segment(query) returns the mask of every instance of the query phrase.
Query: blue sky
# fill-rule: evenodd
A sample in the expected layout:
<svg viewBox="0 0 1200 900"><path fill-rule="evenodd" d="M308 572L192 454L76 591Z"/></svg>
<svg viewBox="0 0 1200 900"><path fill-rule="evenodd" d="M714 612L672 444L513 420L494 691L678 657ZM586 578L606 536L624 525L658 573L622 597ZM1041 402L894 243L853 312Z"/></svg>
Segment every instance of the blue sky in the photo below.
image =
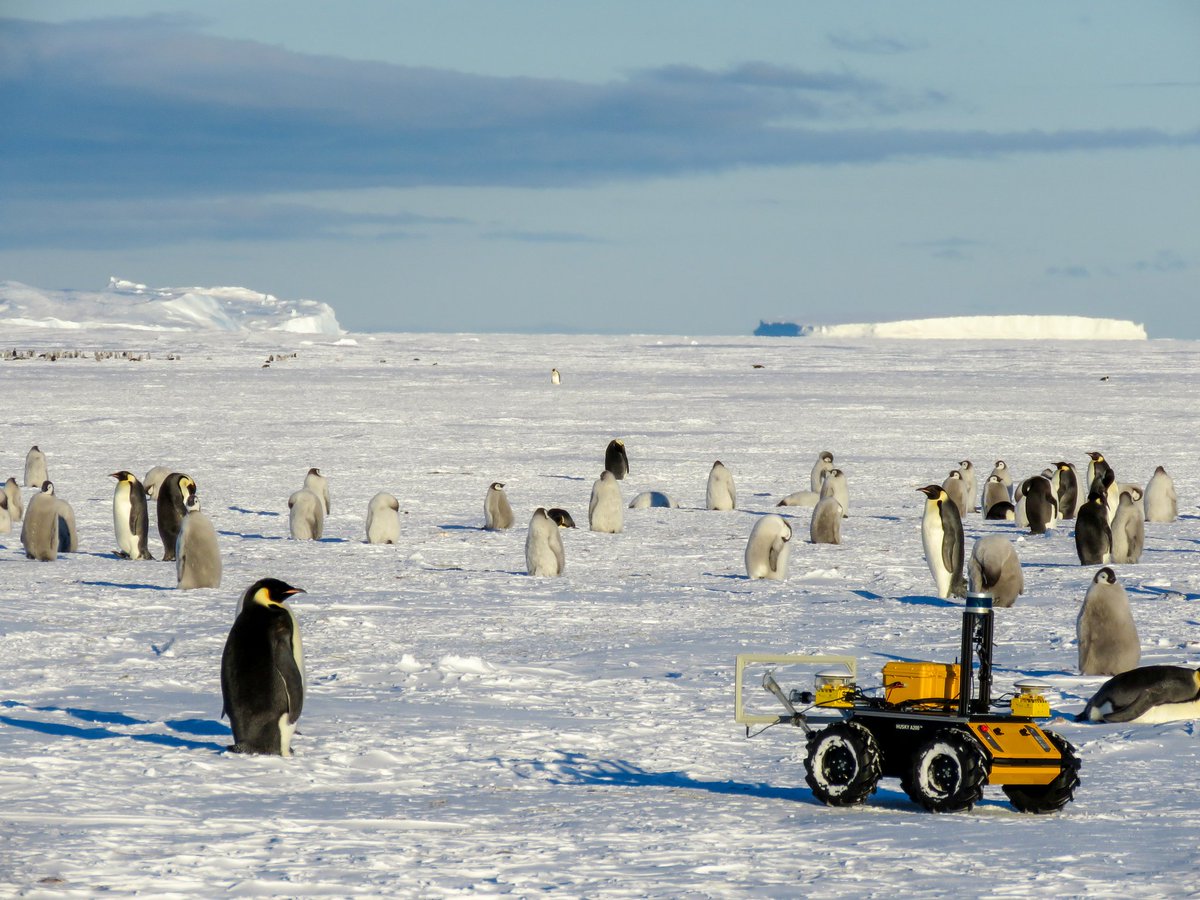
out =
<svg viewBox="0 0 1200 900"><path fill-rule="evenodd" d="M740 334L764 318L820 323L948 315L1034 313L1110 316L1145 322L1152 336L1200 338L1200 3L974 3L450 2L198 2L7 0L0 8L0 197L0 277L50 288L98 288L112 275L155 285L242 285L286 297L328 301L351 330L550 331Z"/></svg>

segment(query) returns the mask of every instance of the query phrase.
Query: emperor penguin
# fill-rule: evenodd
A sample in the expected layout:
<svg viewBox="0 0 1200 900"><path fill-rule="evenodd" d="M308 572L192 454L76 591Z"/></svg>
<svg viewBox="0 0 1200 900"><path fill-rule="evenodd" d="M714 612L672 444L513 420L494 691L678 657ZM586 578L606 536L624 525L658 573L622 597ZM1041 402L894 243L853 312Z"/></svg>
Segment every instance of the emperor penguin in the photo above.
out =
<svg viewBox="0 0 1200 900"><path fill-rule="evenodd" d="M833 496L822 498L814 508L810 521L810 542L815 543L841 544L840 527L843 516L840 502Z"/></svg>
<svg viewBox="0 0 1200 900"><path fill-rule="evenodd" d="M40 492L34 495L30 500L24 516L21 534L21 542L28 558L43 561L54 561L57 557L59 546L59 533L58 510L53 491L53 484L47 480L42 483Z"/></svg>
<svg viewBox="0 0 1200 900"><path fill-rule="evenodd" d="M820 493L821 500L830 497L837 500L841 508L841 514L843 518L848 518L849 500L847 481L843 470L839 468L833 468L826 475Z"/></svg>
<svg viewBox="0 0 1200 900"><path fill-rule="evenodd" d="M951 500L959 509L960 517L966 513L968 501L967 484L960 469L955 469L950 471L948 476L943 482L942 486Z"/></svg>
<svg viewBox="0 0 1200 900"><path fill-rule="evenodd" d="M1001 476L993 473L988 478L984 486L981 505L985 519L990 520L1014 519L1014 511L1008 491L1002 480Z"/></svg>
<svg viewBox="0 0 1200 900"><path fill-rule="evenodd" d="M1092 489L1102 491L1104 500L1106 517L1110 525L1114 519L1119 502L1119 491L1116 480L1115 472L1110 468L1098 477Z"/></svg>
<svg viewBox="0 0 1200 900"><path fill-rule="evenodd" d="M554 507L547 510L547 516L561 528L576 528L576 524L570 513L566 509Z"/></svg>
<svg viewBox="0 0 1200 900"><path fill-rule="evenodd" d="M534 512L529 524L525 547L525 554L528 574L532 576L561 576L565 569L565 556L559 527L547 514L545 508L539 507Z"/></svg>
<svg viewBox="0 0 1200 900"><path fill-rule="evenodd" d="M1024 590L1023 574L1018 556L1012 542L1002 535L986 535L975 542L968 565L969 588L971 592L991 592L993 599L993 606L1003 608L1012 607L1016 599Z"/></svg>
<svg viewBox="0 0 1200 900"><path fill-rule="evenodd" d="M188 498L196 493L196 484L187 474L172 472L161 483L158 489L156 499L156 515L158 531L163 545L163 561L174 561L176 543L183 519L186 514L186 503Z"/></svg>
<svg viewBox="0 0 1200 900"><path fill-rule="evenodd" d="M288 598L305 591L274 578L264 578L252 585L244 595L241 609L227 637L221 660L222 715L229 717L234 740L231 750L238 753L292 756L291 740L302 711L304 696L303 652L298 625L292 611L283 605Z"/></svg>
<svg viewBox="0 0 1200 900"><path fill-rule="evenodd" d="M561 384L561 376L559 370L556 368L551 368L551 382L553 385L557 385Z"/></svg>
<svg viewBox="0 0 1200 900"><path fill-rule="evenodd" d="M992 475L998 476L1006 491L1010 489L1012 482L1011 473L1004 460L998 459L995 463L989 477ZM1009 499L1011 500L1011 494Z"/></svg>
<svg viewBox="0 0 1200 900"><path fill-rule="evenodd" d="M736 490L732 474L718 459L713 465L709 473L706 491L706 508L710 510L719 510L724 511L733 510L736 506Z"/></svg>
<svg viewBox="0 0 1200 900"><path fill-rule="evenodd" d="M1058 517L1057 497L1048 478L1041 474L1024 480L1022 487L1025 512L1030 532L1034 534L1045 534L1048 528L1054 526Z"/></svg>
<svg viewBox="0 0 1200 900"><path fill-rule="evenodd" d="M745 551L745 562L748 578L753 579L784 580L786 576L792 530L786 520L774 513L762 517L756 522L750 534Z"/></svg>
<svg viewBox="0 0 1200 900"><path fill-rule="evenodd" d="M820 495L819 491L800 490L792 493L786 496L777 503L777 507L815 507L820 499Z"/></svg>
<svg viewBox="0 0 1200 900"><path fill-rule="evenodd" d="M9 502L7 496L2 492L0 492L0 534L12 533L12 518L9 509Z"/></svg>
<svg viewBox="0 0 1200 900"><path fill-rule="evenodd" d="M172 470L166 467L160 465L156 465L147 472L142 482L146 497L152 499L156 498L158 490L165 479L171 474Z"/></svg>
<svg viewBox="0 0 1200 900"><path fill-rule="evenodd" d="M46 458L44 454L37 445L33 445L28 452L26 457L24 475L24 485L39 488L48 480L48 474Z"/></svg>
<svg viewBox="0 0 1200 900"><path fill-rule="evenodd" d="M817 460L810 473L810 490L815 493L819 494L826 474L833 468L833 455L829 450L824 450L819 453Z"/></svg>
<svg viewBox="0 0 1200 900"><path fill-rule="evenodd" d="M669 495L661 491L645 491L638 494L629 504L628 508L633 509L658 508L674 508L676 504L672 500Z"/></svg>
<svg viewBox="0 0 1200 900"><path fill-rule="evenodd" d="M918 489L927 496L922 521L922 542L927 563L934 578L939 597L944 598L965 596L966 586L963 576L964 544L962 524L957 508L940 485L932 484Z"/></svg>
<svg viewBox="0 0 1200 900"><path fill-rule="evenodd" d="M1144 546L1144 522L1141 507L1135 501L1130 491L1122 491L1116 513L1111 526L1111 561L1115 564L1135 564L1139 562Z"/></svg>
<svg viewBox="0 0 1200 900"><path fill-rule="evenodd" d="M1118 582L1114 571L1106 566L1096 573L1085 597L1077 619L1078 661L1080 672L1085 675L1116 675L1136 667L1140 660L1140 643L1132 616L1126 591Z"/></svg>
<svg viewBox="0 0 1200 900"><path fill-rule="evenodd" d="M1064 519L1071 519L1075 517L1078 504L1078 483L1074 465L1065 461L1060 461L1054 464L1058 471L1059 480L1058 491L1058 503L1060 516Z"/></svg>
<svg viewBox="0 0 1200 900"><path fill-rule="evenodd" d="M318 468L314 467L309 469L304 481L303 487L309 490L322 499L325 514L330 513L330 498L327 478L321 474Z"/></svg>
<svg viewBox="0 0 1200 900"><path fill-rule="evenodd" d="M1162 466L1158 466L1146 486L1143 503L1147 522L1173 522L1178 516L1177 497L1173 481Z"/></svg>
<svg viewBox="0 0 1200 900"><path fill-rule="evenodd" d="M366 518L366 541L370 544L394 544L398 542L400 534L399 504L396 496L386 492L378 492L369 502Z"/></svg>
<svg viewBox="0 0 1200 900"><path fill-rule="evenodd" d="M600 477L593 485L589 506L589 527L592 532L619 533L623 530L623 503L616 477L612 472L606 469L602 472Z"/></svg>
<svg viewBox="0 0 1200 900"><path fill-rule="evenodd" d="M1104 473L1110 470L1110 466L1101 452L1097 451L1088 452L1089 460L1087 475L1087 482L1089 494L1095 488L1096 478L1103 478Z"/></svg>
<svg viewBox="0 0 1200 900"><path fill-rule="evenodd" d="M965 459L960 461L959 466L959 470L962 474L962 478L965 484L966 497L968 505L965 510L972 512L977 511L975 499L978 495L978 484L976 471L971 460Z"/></svg>
<svg viewBox="0 0 1200 900"><path fill-rule="evenodd" d="M1075 540L1078 557L1082 565L1105 564L1111 562L1112 536L1106 513L1103 495L1093 490L1077 512L1075 531Z"/></svg>
<svg viewBox="0 0 1200 900"><path fill-rule="evenodd" d="M128 470L120 470L109 475L117 480L113 500L114 529L120 558L144 560L153 558L148 550L148 518L146 494L142 483Z"/></svg>
<svg viewBox="0 0 1200 900"><path fill-rule="evenodd" d="M73 552L78 551L78 541L75 516L72 508L67 501L56 495L54 498L56 511L58 516L58 553Z"/></svg>
<svg viewBox="0 0 1200 900"><path fill-rule="evenodd" d="M1077 721L1120 723L1156 724L1200 717L1200 670L1187 667L1164 665L1154 665L1130 669L1107 680L1076 717Z"/></svg>
<svg viewBox="0 0 1200 900"><path fill-rule="evenodd" d="M325 515L323 499L309 489L302 488L290 495L288 502L289 511L289 526L291 538L295 540L309 540L318 541L322 539Z"/></svg>
<svg viewBox="0 0 1200 900"><path fill-rule="evenodd" d="M19 485L14 477L9 477L4 486L4 493L7 499L9 513L13 521L21 521L23 514L23 503Z"/></svg>
<svg viewBox="0 0 1200 900"><path fill-rule="evenodd" d="M629 472L629 465L624 442L618 439L614 439L606 446L604 467L605 471L611 472L616 480L623 480Z"/></svg>
<svg viewBox="0 0 1200 900"><path fill-rule="evenodd" d="M484 529L489 531L510 529L514 523L514 515L504 490L504 483L494 482L490 486L485 496L484 513Z"/></svg>
<svg viewBox="0 0 1200 900"><path fill-rule="evenodd" d="M220 586L223 568L215 529L210 519L201 511L198 497L193 494L188 499L187 512L177 539L176 554L177 588L181 589L216 588Z"/></svg>

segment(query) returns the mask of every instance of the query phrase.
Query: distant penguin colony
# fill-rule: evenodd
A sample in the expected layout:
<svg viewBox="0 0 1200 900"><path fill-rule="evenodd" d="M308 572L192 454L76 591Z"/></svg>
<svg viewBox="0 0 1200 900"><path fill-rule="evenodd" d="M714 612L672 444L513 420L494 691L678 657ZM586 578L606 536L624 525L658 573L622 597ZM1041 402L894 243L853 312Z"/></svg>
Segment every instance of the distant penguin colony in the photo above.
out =
<svg viewBox="0 0 1200 900"><path fill-rule="evenodd" d="M544 508L539 507L534 512L528 527L525 548L527 574L531 576L561 576L565 569L565 555L559 527L547 514Z"/></svg>
<svg viewBox="0 0 1200 900"><path fill-rule="evenodd" d="M616 480L623 480L629 472L629 463L624 442L618 439L614 439L606 446L604 467L606 471L611 472Z"/></svg>
<svg viewBox="0 0 1200 900"><path fill-rule="evenodd" d="M163 545L163 561L174 561L176 543L183 519L186 514L186 505L188 498L196 493L197 487L194 481L186 474L173 472L162 481L157 492L156 503L156 514L158 531Z"/></svg>
<svg viewBox="0 0 1200 900"><path fill-rule="evenodd" d="M1080 673L1086 675L1116 675L1135 668L1140 660L1140 644L1126 592L1111 568L1105 566L1096 573L1085 597L1077 619L1078 665Z"/></svg>
<svg viewBox="0 0 1200 900"><path fill-rule="evenodd" d="M400 531L399 502L395 496L386 492L380 492L375 494L369 502L365 525L366 531L366 542L370 544L394 544L399 541Z"/></svg>
<svg viewBox="0 0 1200 900"><path fill-rule="evenodd" d="M732 474L718 459L713 465L709 474L706 491L706 508L710 510L730 511L736 508L736 490Z"/></svg>
<svg viewBox="0 0 1200 900"><path fill-rule="evenodd" d="M216 531L210 519L200 510L199 498L191 493L186 502L187 511L177 538L175 557L176 561L177 587L181 589L214 588L220 587L223 569Z"/></svg>
<svg viewBox="0 0 1200 900"><path fill-rule="evenodd" d="M489 531L506 530L512 527L514 523L514 514L503 488L505 484L498 482L493 482L486 493L484 507L484 529Z"/></svg>
<svg viewBox="0 0 1200 900"><path fill-rule="evenodd" d="M792 529L781 516L772 514L761 517L754 526L750 534L745 551L745 562L748 578L753 579L781 580L786 579Z"/></svg>
<svg viewBox="0 0 1200 900"><path fill-rule="evenodd" d="M589 506L589 529L594 532L617 533L623 531L623 503L615 475L606 469L593 485Z"/></svg>

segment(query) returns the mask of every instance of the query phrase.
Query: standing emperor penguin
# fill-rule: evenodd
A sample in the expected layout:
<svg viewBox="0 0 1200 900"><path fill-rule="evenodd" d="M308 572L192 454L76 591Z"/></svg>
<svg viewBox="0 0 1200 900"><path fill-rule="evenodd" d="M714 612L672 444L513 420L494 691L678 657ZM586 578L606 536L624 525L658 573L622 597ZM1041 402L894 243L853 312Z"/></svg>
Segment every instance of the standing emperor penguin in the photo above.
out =
<svg viewBox="0 0 1200 900"><path fill-rule="evenodd" d="M1146 486L1143 503L1147 522L1173 522L1178 516L1177 497L1173 481L1162 466L1158 466Z"/></svg>
<svg viewBox="0 0 1200 900"><path fill-rule="evenodd" d="M42 483L40 492L32 497L25 512L21 534L21 542L28 558L43 561L54 561L57 557L59 545L59 533L58 510L53 491L53 484L47 480Z"/></svg>
<svg viewBox="0 0 1200 900"><path fill-rule="evenodd" d="M160 465L152 467L147 473L142 482L146 497L150 499L156 498L158 490L165 479L170 475L172 470Z"/></svg>
<svg viewBox="0 0 1200 900"><path fill-rule="evenodd" d="M978 487L977 474L972 462L968 458L960 461L959 466L959 470L962 474L962 478L965 483L966 494L968 506L966 507L966 511L978 511L975 499L978 495Z"/></svg>
<svg viewBox="0 0 1200 900"><path fill-rule="evenodd" d="M4 493L8 502L8 510L13 521L20 521L23 516L23 505L21 493L19 485L14 477L9 477L4 486Z"/></svg>
<svg viewBox="0 0 1200 900"><path fill-rule="evenodd" d="M619 533L623 530L623 502L617 480L614 474L606 468L593 486L589 504L589 527L592 532Z"/></svg>
<svg viewBox="0 0 1200 900"><path fill-rule="evenodd" d="M950 470L948 477L943 481L942 486L951 500L959 509L960 517L966 513L968 503L967 484L960 469Z"/></svg>
<svg viewBox="0 0 1200 900"><path fill-rule="evenodd" d="M288 501L290 537L295 540L321 540L323 534L324 518L324 506L322 498L309 489L303 488L291 494Z"/></svg>
<svg viewBox="0 0 1200 900"><path fill-rule="evenodd" d="M719 510L724 511L733 510L736 506L736 490L732 474L718 459L713 465L709 473L706 491L706 508L710 510Z"/></svg>
<svg viewBox="0 0 1200 900"><path fill-rule="evenodd" d="M1011 608L1024 589L1024 579L1018 556L1011 541L1000 535L989 535L976 540L968 565L969 586L971 592L988 592L992 594L994 607Z"/></svg>
<svg viewBox="0 0 1200 900"><path fill-rule="evenodd" d="M485 516L484 529L489 531L510 529L514 523L514 514L504 491L504 484L499 482L493 482L486 493L484 509Z"/></svg>
<svg viewBox="0 0 1200 900"><path fill-rule="evenodd" d="M24 485L39 488L48 480L48 474L46 458L44 454L37 445L33 445L27 453L25 464L24 479Z"/></svg>
<svg viewBox="0 0 1200 900"><path fill-rule="evenodd" d="M366 539L368 544L394 544L398 542L400 534L399 504L395 496L386 492L379 492L370 500L366 517Z"/></svg>
<svg viewBox="0 0 1200 900"><path fill-rule="evenodd" d="M1141 507L1134 499L1131 492L1127 490L1121 493L1117 511L1111 526L1111 561L1116 564L1135 564L1139 562L1144 546L1144 521Z"/></svg>
<svg viewBox="0 0 1200 900"><path fill-rule="evenodd" d="M272 577L256 581L245 593L240 611L228 635L221 659L222 716L229 716L234 738L232 752L292 756L291 739L302 711L304 695L303 651L298 626L292 611L283 605L288 598L304 591Z"/></svg>
<svg viewBox="0 0 1200 900"><path fill-rule="evenodd" d="M618 439L614 439L606 446L604 470L611 472L616 480L623 480L629 472L629 465L624 442Z"/></svg>
<svg viewBox="0 0 1200 900"><path fill-rule="evenodd" d="M815 493L819 493L826 475L833 467L833 455L829 450L821 451L810 473L810 490Z"/></svg>
<svg viewBox="0 0 1200 900"><path fill-rule="evenodd" d="M148 517L146 493L141 482L130 471L122 470L109 475L117 480L113 500L114 527L118 548L118 557L138 560L153 559L148 550Z"/></svg>
<svg viewBox="0 0 1200 900"><path fill-rule="evenodd" d="M1087 593L1077 619L1078 661L1080 672L1085 675L1117 675L1136 667L1140 660L1140 643L1132 616L1126 591L1117 581L1114 571L1107 566L1097 572Z"/></svg>
<svg viewBox="0 0 1200 900"><path fill-rule="evenodd" d="M561 376L559 370L556 368L551 368L551 382L553 385L557 385L561 384Z"/></svg>
<svg viewBox="0 0 1200 900"><path fill-rule="evenodd" d="M1102 492L1107 520L1111 527L1119 502L1119 491L1116 480L1115 472L1110 467L1098 477L1092 489Z"/></svg>
<svg viewBox="0 0 1200 900"><path fill-rule="evenodd" d="M1091 451L1088 453L1089 459L1087 477L1088 493L1096 489L1096 478L1103 478L1104 474L1111 468L1101 452L1097 451Z"/></svg>
<svg viewBox="0 0 1200 900"><path fill-rule="evenodd" d="M932 484L918 490L927 496L922 521L922 539L925 556L936 585L939 597L944 598L965 596L966 586L963 576L964 548L964 539L961 521L957 508L940 485Z"/></svg>
<svg viewBox="0 0 1200 900"><path fill-rule="evenodd" d="M1057 498L1050 481L1046 476L1038 475L1027 479L1022 484L1022 489L1025 514L1030 532L1034 534L1044 534L1047 529L1054 526L1058 517Z"/></svg>
<svg viewBox="0 0 1200 900"><path fill-rule="evenodd" d="M158 531L163 545L163 561L174 561L176 543L183 519L186 514L186 502L197 490L195 482L186 474L173 472L164 479L158 488L156 500L156 514Z"/></svg>
<svg viewBox="0 0 1200 900"><path fill-rule="evenodd" d="M1014 518L1014 512L1009 493L1000 476L992 473L985 482L981 505L986 520L1002 520Z"/></svg>
<svg viewBox="0 0 1200 900"><path fill-rule="evenodd" d="M748 578L753 579L784 580L787 574L787 564L790 551L792 531L788 523L779 515L772 514L761 517L754 526L750 534L745 551L745 562Z"/></svg>
<svg viewBox="0 0 1200 900"><path fill-rule="evenodd" d="M216 588L220 586L223 568L215 529L210 519L201 511L198 497L193 494L188 498L186 515L177 539L176 552L177 587L181 589Z"/></svg>
<svg viewBox="0 0 1200 900"><path fill-rule="evenodd" d="M1153 665L1131 669L1107 680L1076 717L1077 721L1101 721L1109 723L1123 723L1156 724L1200 717L1200 670L1179 666Z"/></svg>
<svg viewBox="0 0 1200 900"><path fill-rule="evenodd" d="M314 467L309 469L304 481L303 487L309 490L323 500L324 514L330 513L330 498L327 478L321 474L318 468Z"/></svg>
<svg viewBox="0 0 1200 900"><path fill-rule="evenodd" d="M813 510L810 522L810 542L814 543L841 544L840 527L843 516L840 502L835 497L829 496L819 501Z"/></svg>
<svg viewBox="0 0 1200 900"><path fill-rule="evenodd" d="M0 492L0 534L12 533L12 518L9 509L9 502L7 496L2 492Z"/></svg>
<svg viewBox="0 0 1200 900"><path fill-rule="evenodd" d="M1077 554L1082 565L1105 564L1111 562L1112 536L1106 513L1103 495L1093 490L1076 515L1075 538Z"/></svg>
<svg viewBox="0 0 1200 900"><path fill-rule="evenodd" d="M1074 465L1065 461L1060 461L1055 464L1058 471L1059 480L1058 491L1058 503L1060 516L1064 519L1071 519L1075 517L1078 506L1078 483Z"/></svg>
<svg viewBox="0 0 1200 900"><path fill-rule="evenodd" d="M828 497L836 499L840 505L842 518L848 518L849 500L848 487L844 471L839 468L833 468L826 475L819 495L822 500Z"/></svg>
<svg viewBox="0 0 1200 900"><path fill-rule="evenodd" d="M56 511L58 516L58 553L73 552L78 551L78 541L75 516L72 508L68 502L56 495L54 498Z"/></svg>
<svg viewBox="0 0 1200 900"><path fill-rule="evenodd" d="M564 550L558 525L548 516L544 508L539 507L534 512L529 524L525 548L527 571L530 576L561 576L565 569L565 559Z"/></svg>

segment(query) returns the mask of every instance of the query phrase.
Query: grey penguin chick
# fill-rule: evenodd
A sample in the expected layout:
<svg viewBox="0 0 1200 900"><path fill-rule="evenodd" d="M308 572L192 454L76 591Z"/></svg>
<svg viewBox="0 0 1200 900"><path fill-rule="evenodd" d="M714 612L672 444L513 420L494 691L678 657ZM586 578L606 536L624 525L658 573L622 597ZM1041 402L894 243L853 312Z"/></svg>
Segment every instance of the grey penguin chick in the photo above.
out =
<svg viewBox="0 0 1200 900"><path fill-rule="evenodd" d="M7 534L12 532L12 518L9 509L9 502L7 496L2 492L0 492L0 534Z"/></svg>
<svg viewBox="0 0 1200 900"><path fill-rule="evenodd" d="M1112 538L1111 551L1111 562L1118 564L1135 564L1139 562L1144 546L1144 522L1142 509L1133 497L1131 491L1123 491L1110 529Z"/></svg>
<svg viewBox="0 0 1200 900"><path fill-rule="evenodd" d="M968 505L967 483L963 477L962 470L955 469L950 471L942 486L951 500L959 509L960 517L966 513Z"/></svg>
<svg viewBox="0 0 1200 900"><path fill-rule="evenodd" d="M24 474L24 486L40 488L48 479L48 473L46 457L37 445L33 445L27 453Z"/></svg>
<svg viewBox="0 0 1200 900"><path fill-rule="evenodd" d="M706 491L706 508L710 510L730 511L736 507L736 489L732 475L719 459L713 465L709 473Z"/></svg>
<svg viewBox="0 0 1200 900"><path fill-rule="evenodd" d="M810 543L841 544L840 526L843 516L840 502L834 496L829 496L820 500L813 510L810 520Z"/></svg>
<svg viewBox="0 0 1200 900"><path fill-rule="evenodd" d="M328 480L325 476L321 474L318 468L314 467L309 469L304 481L303 487L311 491L322 499L325 514L329 514L330 510L330 495L329 491Z"/></svg>
<svg viewBox="0 0 1200 900"><path fill-rule="evenodd" d="M821 499L832 497L837 500L841 508L842 518L848 518L849 502L848 486L844 471L839 468L834 468L827 473L823 482L820 494Z"/></svg>
<svg viewBox="0 0 1200 900"><path fill-rule="evenodd" d="M28 558L43 561L53 561L57 559L59 540L58 510L53 491L53 484L47 480L42 483L40 492L34 495L30 500L24 516L21 534L21 542Z"/></svg>
<svg viewBox="0 0 1200 900"><path fill-rule="evenodd" d="M142 481L143 487L147 498L156 498L158 490L163 482L171 473L171 469L160 465L156 465L149 470Z"/></svg>
<svg viewBox="0 0 1200 900"><path fill-rule="evenodd" d="M508 530L514 523L514 515L504 490L504 484L499 482L492 482L485 496L484 515L484 530Z"/></svg>
<svg viewBox="0 0 1200 900"><path fill-rule="evenodd" d="M223 569L216 532L211 520L201 511L198 497L194 494L187 499L187 511L177 538L176 554L177 589L216 588L220 586Z"/></svg>
<svg viewBox="0 0 1200 900"><path fill-rule="evenodd" d="M1162 466L1158 466L1146 486L1143 502L1146 521L1159 523L1176 521L1178 513L1177 496L1173 481Z"/></svg>
<svg viewBox="0 0 1200 900"><path fill-rule="evenodd" d="M565 556L559 527L547 514L545 508L539 507L534 512L528 527L525 549L527 571L530 576L561 576L565 570Z"/></svg>
<svg viewBox="0 0 1200 900"><path fill-rule="evenodd" d="M607 469L602 472L600 477L593 485L589 505L589 527L592 532L619 533L623 530L623 503L615 475Z"/></svg>
<svg viewBox="0 0 1200 900"><path fill-rule="evenodd" d="M386 492L377 492L369 502L366 518L366 541L370 544L394 544L399 541L400 529L399 505L396 496Z"/></svg>
<svg viewBox="0 0 1200 900"><path fill-rule="evenodd" d="M7 501L8 510L12 521L20 521L23 516L23 503L19 485L14 477L9 477L4 486L4 491Z"/></svg>
<svg viewBox="0 0 1200 900"><path fill-rule="evenodd" d="M994 607L1011 608L1024 589L1024 579L1018 556L1011 541L1000 535L989 535L976 540L968 565L969 591L992 593Z"/></svg>
<svg viewBox="0 0 1200 900"><path fill-rule="evenodd" d="M815 491L803 490L794 492L786 496L777 503L777 507L815 507L821 498L819 492Z"/></svg>
<svg viewBox="0 0 1200 900"><path fill-rule="evenodd" d="M745 552L745 562L748 578L755 579L782 580L786 578L792 531L787 522L779 515L772 514L761 517L755 524L749 536Z"/></svg>
<svg viewBox="0 0 1200 900"><path fill-rule="evenodd" d="M819 454L817 459L812 468L810 475L810 490L814 493L819 494L826 475L833 467L834 456L829 450L823 450ZM789 505L802 505L800 504L786 504Z"/></svg>
<svg viewBox="0 0 1200 900"><path fill-rule="evenodd" d="M1109 723L1123 723L1156 724L1200 717L1200 670L1180 666L1152 665L1128 670L1111 678L1105 682L1076 717L1077 721L1101 721Z"/></svg>
<svg viewBox="0 0 1200 900"><path fill-rule="evenodd" d="M1136 667L1140 660L1140 643L1124 587L1118 583L1115 572L1110 567L1103 567L1096 573L1085 597L1077 619L1078 663L1080 672L1085 675L1116 675Z"/></svg>
<svg viewBox="0 0 1200 900"><path fill-rule="evenodd" d="M975 499L978 495L978 484L977 473L971 460L965 459L960 461L959 465L959 469L962 474L962 478L966 485L967 511L973 512L978 510Z"/></svg>
<svg viewBox="0 0 1200 900"><path fill-rule="evenodd" d="M288 502L289 512L289 530L293 540L311 540L318 541L322 539L325 515L323 499L307 488L302 488L290 495Z"/></svg>

